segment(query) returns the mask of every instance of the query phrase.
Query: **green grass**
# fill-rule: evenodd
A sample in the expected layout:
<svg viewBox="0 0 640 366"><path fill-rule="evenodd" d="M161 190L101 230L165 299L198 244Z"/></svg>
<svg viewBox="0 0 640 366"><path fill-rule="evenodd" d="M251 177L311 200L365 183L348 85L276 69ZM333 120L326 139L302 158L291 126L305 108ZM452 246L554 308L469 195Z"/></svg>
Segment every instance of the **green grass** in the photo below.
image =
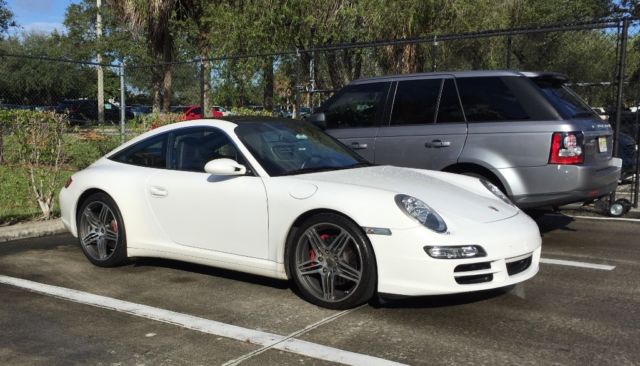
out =
<svg viewBox="0 0 640 366"><path fill-rule="evenodd" d="M0 225L4 225L26 220L42 218L42 215L33 193L28 183L28 169L17 166L8 166L2 165L0 168ZM59 209L57 195L60 190L68 178L74 172L68 171L62 171L56 184L54 209L54 216L59 216Z"/></svg>

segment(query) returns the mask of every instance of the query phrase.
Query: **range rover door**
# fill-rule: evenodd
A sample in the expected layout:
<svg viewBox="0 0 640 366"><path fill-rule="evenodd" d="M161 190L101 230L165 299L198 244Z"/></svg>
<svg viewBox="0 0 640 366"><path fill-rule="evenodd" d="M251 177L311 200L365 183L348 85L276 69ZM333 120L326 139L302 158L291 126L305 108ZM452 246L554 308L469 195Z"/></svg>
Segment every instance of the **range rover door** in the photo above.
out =
<svg viewBox="0 0 640 366"><path fill-rule="evenodd" d="M360 84L353 84L344 88L323 107L326 123L326 132L339 140L370 162L374 161L376 138L378 131L378 124L382 117L384 108L391 82L368 82Z"/></svg>
<svg viewBox="0 0 640 366"><path fill-rule="evenodd" d="M425 169L439 170L456 163L464 146L467 134L467 127L462 110L454 79L447 76L439 75L398 81L391 90L394 95L392 107L388 120L388 125L380 127L378 132L374 162L383 165L391 165Z"/></svg>

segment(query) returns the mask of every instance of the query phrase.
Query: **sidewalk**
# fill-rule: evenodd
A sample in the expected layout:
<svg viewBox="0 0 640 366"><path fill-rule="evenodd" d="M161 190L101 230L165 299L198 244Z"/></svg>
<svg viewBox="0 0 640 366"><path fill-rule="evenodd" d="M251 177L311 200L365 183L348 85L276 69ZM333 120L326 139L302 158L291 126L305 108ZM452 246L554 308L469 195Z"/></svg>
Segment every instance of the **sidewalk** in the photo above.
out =
<svg viewBox="0 0 640 366"><path fill-rule="evenodd" d="M8 241L28 238L58 234L66 232L66 230L61 219L54 219L54 220L26 222L4 227L0 227L0 243Z"/></svg>

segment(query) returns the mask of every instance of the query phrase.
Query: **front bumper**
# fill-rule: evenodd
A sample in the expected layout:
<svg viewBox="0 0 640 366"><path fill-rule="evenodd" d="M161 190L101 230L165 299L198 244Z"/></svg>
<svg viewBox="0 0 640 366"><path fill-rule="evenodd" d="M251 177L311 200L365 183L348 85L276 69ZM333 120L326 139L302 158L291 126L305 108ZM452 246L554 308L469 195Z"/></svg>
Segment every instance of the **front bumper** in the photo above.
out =
<svg viewBox="0 0 640 366"><path fill-rule="evenodd" d="M537 225L526 214L520 213L514 217L496 222L470 225L461 225L459 230L452 228L450 235L432 233L422 226L404 230L392 230L392 236L369 235L376 257L378 272L378 292L388 294L410 296L439 295L485 290L508 286L524 281L532 277L538 272L541 248L541 239ZM474 244L482 246L487 253L486 257L466 259L433 259L422 248L427 245L467 245Z"/></svg>
<svg viewBox="0 0 640 366"><path fill-rule="evenodd" d="M73 194L70 188L62 188L59 195L59 199L61 214L61 219L65 227L73 236L77 236L76 224L75 219L75 201L73 198Z"/></svg>

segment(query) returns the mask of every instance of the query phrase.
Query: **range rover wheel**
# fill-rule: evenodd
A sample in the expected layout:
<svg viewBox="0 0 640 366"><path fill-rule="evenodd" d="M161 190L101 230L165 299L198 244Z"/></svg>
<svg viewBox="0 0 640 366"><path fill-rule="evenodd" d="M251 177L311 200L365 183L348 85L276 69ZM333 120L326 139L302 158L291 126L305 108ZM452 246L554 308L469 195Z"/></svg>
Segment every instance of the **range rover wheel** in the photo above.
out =
<svg viewBox="0 0 640 366"><path fill-rule="evenodd" d="M313 216L304 222L297 232L292 242L293 247L289 252L290 273L301 294L307 301L323 307L335 309L348 309L359 305L369 300L374 294L377 281L377 272L373 251L368 239L358 226L346 218L336 214L326 213Z"/></svg>
<svg viewBox="0 0 640 366"><path fill-rule="evenodd" d="M95 265L103 267L111 267L120 265L125 263L127 259L125 231L124 224L120 212L116 204L111 197L104 193L96 193L87 198L80 207L77 216L77 224L78 238L82 249L86 257Z"/></svg>

